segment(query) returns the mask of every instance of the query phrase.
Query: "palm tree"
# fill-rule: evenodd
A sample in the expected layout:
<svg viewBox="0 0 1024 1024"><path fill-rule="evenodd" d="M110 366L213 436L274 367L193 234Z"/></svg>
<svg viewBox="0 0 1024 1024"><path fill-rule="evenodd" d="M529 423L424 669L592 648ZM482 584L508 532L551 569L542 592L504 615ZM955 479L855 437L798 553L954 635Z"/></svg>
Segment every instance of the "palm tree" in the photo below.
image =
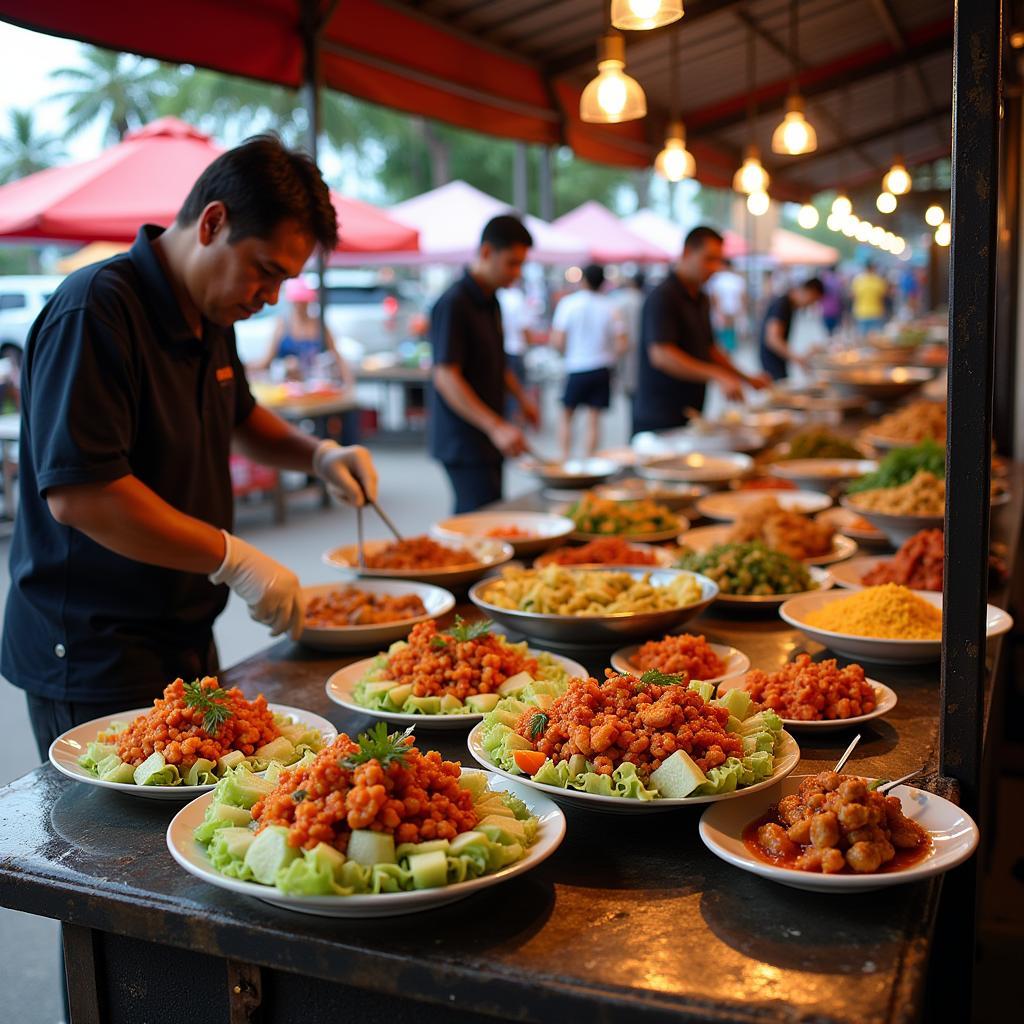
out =
<svg viewBox="0 0 1024 1024"><path fill-rule="evenodd" d="M159 98L166 86L161 69L153 62L133 55L87 46L82 49L84 66L59 68L51 72L51 77L74 83L73 87L54 95L52 99L68 103L66 119L68 137L77 134L101 118L106 122L105 141L109 143L121 140L128 132L141 126L156 116Z"/></svg>
<svg viewBox="0 0 1024 1024"><path fill-rule="evenodd" d="M0 138L0 183L24 177L49 167L65 157L59 136L37 132L33 112L28 109L11 108L9 112L9 134Z"/></svg>

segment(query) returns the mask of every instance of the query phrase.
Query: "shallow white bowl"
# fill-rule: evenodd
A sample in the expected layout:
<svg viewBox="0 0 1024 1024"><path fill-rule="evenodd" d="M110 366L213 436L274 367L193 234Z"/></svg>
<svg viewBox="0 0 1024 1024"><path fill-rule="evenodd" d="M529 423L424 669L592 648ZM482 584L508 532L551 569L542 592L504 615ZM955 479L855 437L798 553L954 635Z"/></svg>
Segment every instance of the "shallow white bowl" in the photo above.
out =
<svg viewBox="0 0 1024 1024"><path fill-rule="evenodd" d="M709 642L709 646L725 664L725 670L722 674L700 681L718 683L746 673L750 667L750 659L746 654L731 646ZM640 645L635 644L619 649L610 658L611 666L618 672L632 675L641 675L644 670L636 666L632 660Z"/></svg>
<svg viewBox="0 0 1024 1024"><path fill-rule="evenodd" d="M873 679L866 679L875 691L876 708L867 714L844 719L807 721L807 720L782 718L784 725L789 730L828 731L857 726L888 714L897 705L897 695L891 688ZM746 689L746 677L726 679L717 687L717 694L721 695L733 689Z"/></svg>
<svg viewBox="0 0 1024 1024"><path fill-rule="evenodd" d="M715 805L703 813L699 827L700 837L710 851L723 860L741 869L790 887L815 892L846 893L864 892L917 881L950 870L970 857L979 842L979 829L969 815L953 803L926 791L903 785L895 787L890 794L900 799L904 814L922 826L931 835L932 847L922 859L903 870L868 874L843 874L827 875L776 866L754 856L743 843L743 830L783 797L794 793L805 776L790 776L778 786L762 791L747 802Z"/></svg>
<svg viewBox="0 0 1024 1024"><path fill-rule="evenodd" d="M76 762L99 734L107 729L111 721L130 722L139 715L153 710L151 705L146 708L138 708L87 722L63 733L53 741L48 752L50 763L64 775L76 781L142 798L182 802L213 791L215 784L194 786L146 786L102 780L92 775ZM304 723L320 731L326 746L337 738L337 729L327 720L306 710L278 704L268 704L269 709L294 721Z"/></svg>
<svg viewBox="0 0 1024 1024"><path fill-rule="evenodd" d="M483 713L437 715L394 713L369 708L356 702L353 692L359 680L371 666L375 659L371 658L353 663L333 673L327 681L326 692L329 699L350 711L404 727L413 726L417 729L444 730L465 730L483 719ZM553 652L545 652L560 663L571 677L587 678L589 674L585 668L577 662ZM530 648L530 654L535 656L543 652Z"/></svg>
<svg viewBox="0 0 1024 1024"><path fill-rule="evenodd" d="M345 918L379 918L430 910L456 901L533 869L555 852L565 836L565 815L551 800L531 789L488 774L488 790L508 791L520 798L539 821L538 835L523 859L496 872L470 881L410 892L344 896L298 896L286 895L273 887L231 878L220 873L210 864L205 850L193 837L194 830L201 822L213 794L205 795L187 805L172 820L165 835L168 849L175 861L189 873L212 885L289 910L326 917ZM478 774L477 769L462 769L465 774Z"/></svg>
<svg viewBox="0 0 1024 1024"><path fill-rule="evenodd" d="M653 458L639 465L637 471L640 476L649 480L690 483L723 484L743 478L753 469L753 461L749 455L726 451L694 451L687 454Z"/></svg>
<svg viewBox="0 0 1024 1024"><path fill-rule="evenodd" d="M507 779L542 792L556 802L568 807L581 807L586 809L625 814L658 812L715 803L728 802L771 788L795 770L800 758L800 750L794 738L784 730L775 755L773 776L760 783L722 795L669 799L661 798L648 801L606 796L565 789L536 782L526 776L516 776L494 765L489 759L481 740L482 722L470 732L468 739L469 752L482 767Z"/></svg>
<svg viewBox="0 0 1024 1024"><path fill-rule="evenodd" d="M840 484L877 470L878 465L877 461L862 459L808 458L804 459L783 460L771 464L767 469L774 476L794 481L813 489L828 490Z"/></svg>
<svg viewBox="0 0 1024 1024"><path fill-rule="evenodd" d="M890 562L894 556L889 555L861 556L832 567L831 571L839 587L854 590L862 589L867 585L862 582L863 576L880 564ZM911 588L920 593L941 593L941 591L925 591Z"/></svg>
<svg viewBox="0 0 1024 1024"><path fill-rule="evenodd" d="M905 664L923 664L938 660L941 653L941 640L915 640L871 638L824 630L807 624L804 619L807 614L831 602L850 597L844 592L810 594L788 600L778 611L782 619L812 640L850 659ZM1007 613L989 603L986 614L986 634L989 639L1000 635L1012 628L1013 618ZM942 609L942 593L919 591L916 595Z"/></svg>
<svg viewBox="0 0 1024 1024"><path fill-rule="evenodd" d="M545 550L571 534L575 529L573 521L564 516L547 513L511 510L506 512L496 511L475 512L456 516L440 521L431 528L431 535L444 542L474 538L494 539L510 543L517 557L533 555ZM532 536L526 537L492 535L492 531L512 526L527 532Z"/></svg>
<svg viewBox="0 0 1024 1024"><path fill-rule="evenodd" d="M349 578L387 578L408 580L444 586L456 586L468 584L478 579L494 568L512 559L514 552L510 544L498 540L465 539L448 541L446 546L467 552L467 564L446 567L417 569L383 569L361 568L358 564L357 545L348 545L330 550L321 557L324 563L343 572ZM364 545L364 552L369 554L379 551L391 544L392 540L367 540Z"/></svg>
<svg viewBox="0 0 1024 1024"><path fill-rule="evenodd" d="M629 540L629 546L652 556L657 560L647 568L672 568L675 562L675 558L670 547L661 547ZM601 568L611 570L621 567L615 564L603 563L577 563L566 568ZM535 568L542 568L549 564L554 564L551 557L558 552L551 551L539 556L533 563ZM637 563L639 568L645 567L645 563Z"/></svg>
<svg viewBox="0 0 1024 1024"><path fill-rule="evenodd" d="M732 524L724 523L691 529L677 538L678 543L703 553L720 544L728 543L728 537L732 529ZM833 548L829 553L802 560L805 565L812 566L830 565L846 559L857 553L858 543L851 538L838 533L833 536Z"/></svg>
<svg viewBox="0 0 1024 1024"><path fill-rule="evenodd" d="M810 491L775 490L771 489L755 489L743 491L724 491L707 495L696 502L695 508L702 515L709 519L731 523L752 506L768 498L774 499L782 509L808 515L822 511L832 506L832 499L826 494Z"/></svg>
<svg viewBox="0 0 1024 1024"><path fill-rule="evenodd" d="M882 532L892 545L897 548L919 531L927 529L943 528L944 515L895 515L867 509L858 504L855 494L841 499L842 506L855 514L864 518Z"/></svg>
<svg viewBox="0 0 1024 1024"><path fill-rule="evenodd" d="M315 649L327 651L364 649L385 646L398 639L404 638L416 623L446 615L455 606L455 598L449 591L429 584L396 580L381 579L377 580L363 580L353 585L366 592L396 596L415 594L420 597L426 610L426 614L386 623L330 627L305 627L297 642ZM307 601L314 596L327 595L345 584L334 583L303 587L303 594Z"/></svg>

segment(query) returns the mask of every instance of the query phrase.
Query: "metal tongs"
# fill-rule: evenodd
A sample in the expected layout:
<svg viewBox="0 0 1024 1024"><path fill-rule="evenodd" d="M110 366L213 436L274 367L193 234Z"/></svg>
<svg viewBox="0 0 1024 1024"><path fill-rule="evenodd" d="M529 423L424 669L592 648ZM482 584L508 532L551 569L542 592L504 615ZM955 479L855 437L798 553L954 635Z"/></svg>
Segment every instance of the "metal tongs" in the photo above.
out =
<svg viewBox="0 0 1024 1024"><path fill-rule="evenodd" d="M362 569L366 568L365 554L364 550L363 513L365 505L357 506L357 547L358 567ZM367 503L373 508L398 541L402 541L404 539L391 520L375 501L367 499Z"/></svg>

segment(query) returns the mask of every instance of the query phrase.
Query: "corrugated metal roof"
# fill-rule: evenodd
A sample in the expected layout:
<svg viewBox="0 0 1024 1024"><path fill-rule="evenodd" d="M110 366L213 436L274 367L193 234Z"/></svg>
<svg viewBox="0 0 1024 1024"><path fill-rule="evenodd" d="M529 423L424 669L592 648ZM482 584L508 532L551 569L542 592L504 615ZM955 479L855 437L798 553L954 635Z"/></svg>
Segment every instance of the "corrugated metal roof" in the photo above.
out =
<svg viewBox="0 0 1024 1024"><path fill-rule="evenodd" d="M900 141L907 161L934 157L936 149L949 140L952 12L949 0L801 0L798 7L799 80L807 95L807 115L818 132L819 153L801 159L770 155L770 134L781 117L788 83L794 72L789 33L789 0L685 0L686 15L677 25L652 32L627 32L627 69L646 90L649 113L648 139L654 146L671 111L678 110L687 122L689 138L719 151L724 162L735 158L749 141L746 117L748 31L755 34L757 90L761 96L754 135L775 175L807 190L834 185L839 174L860 178L884 170ZM437 0L396 2L397 6L413 7L467 34L535 62L544 74L583 85L593 74L597 39L607 28L608 3L597 0ZM670 96L672 35L679 39L678 96ZM901 105L895 101L893 67L906 64L900 78ZM906 128L901 135L894 130L899 105Z"/></svg>

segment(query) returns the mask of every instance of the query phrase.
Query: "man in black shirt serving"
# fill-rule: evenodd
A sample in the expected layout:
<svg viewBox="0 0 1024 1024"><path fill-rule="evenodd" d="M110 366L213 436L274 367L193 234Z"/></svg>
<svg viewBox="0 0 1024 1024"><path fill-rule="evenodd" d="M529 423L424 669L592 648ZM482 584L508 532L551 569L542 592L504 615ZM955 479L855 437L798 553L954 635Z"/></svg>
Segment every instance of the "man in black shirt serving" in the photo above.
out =
<svg viewBox="0 0 1024 1024"><path fill-rule="evenodd" d="M0 668L13 684L25 690L36 740L43 757L52 739L75 724L151 702L177 675L189 680L218 670L211 626L233 590L248 603L251 615L277 633L300 630L303 611L299 582L292 572L233 535L230 445L263 463L320 476L335 496L357 505L376 496L376 473L367 451L309 437L254 402L237 354L232 324L275 302L283 281L300 273L317 244L333 250L338 229L328 190L312 161L263 136L222 155L198 178L171 228L142 227L129 253L79 271L63 282L32 327L23 362L19 510L11 552L11 573Z"/></svg>
<svg viewBox="0 0 1024 1024"><path fill-rule="evenodd" d="M685 425L688 420L686 409L703 410L707 382L717 383L729 399L741 398L744 385L760 389L768 381L763 375L749 376L740 371L715 343L710 314L710 302L702 286L724 265L722 236L711 227L701 226L693 229L686 237L682 253L669 274L647 297L642 310L638 368L638 383L633 405L633 432L665 430Z"/></svg>
<svg viewBox="0 0 1024 1024"><path fill-rule="evenodd" d="M788 344L794 312L820 301L824 294L824 285L819 278L810 278L802 284L773 299L768 308L761 329L759 351L761 363L765 371L775 380L788 376L790 361L802 366L804 359L794 354Z"/></svg>
<svg viewBox="0 0 1024 1024"><path fill-rule="evenodd" d="M500 307L494 292L517 281L533 239L518 217L504 215L493 218L484 228L478 253L472 265L438 300L431 313L430 333L434 367L429 429L431 454L443 464L453 487L456 513L471 512L502 497L503 457L521 455L528 447L521 429L504 418L507 394L515 399L527 422L534 427L539 423L537 407L527 395L515 374L506 365Z"/></svg>

